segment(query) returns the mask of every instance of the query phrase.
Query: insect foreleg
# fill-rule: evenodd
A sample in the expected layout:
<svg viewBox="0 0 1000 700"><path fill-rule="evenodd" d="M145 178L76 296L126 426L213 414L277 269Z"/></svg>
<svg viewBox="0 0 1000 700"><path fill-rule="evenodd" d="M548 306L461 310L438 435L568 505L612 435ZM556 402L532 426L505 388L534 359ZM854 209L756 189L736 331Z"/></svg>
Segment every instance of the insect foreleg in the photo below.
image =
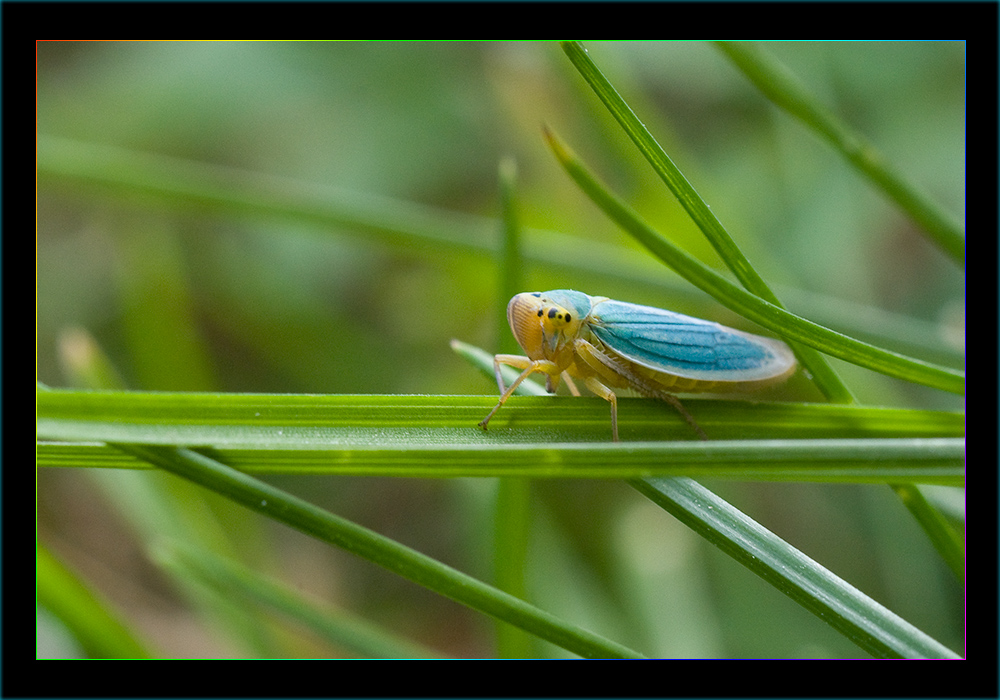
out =
<svg viewBox="0 0 1000 700"><path fill-rule="evenodd" d="M531 358L515 355L499 354L494 357L494 363L495 376L498 386L500 394L503 395L507 389L504 384L501 369L502 364L523 370L531 366L532 362ZM523 378L517 381L523 381Z"/></svg>
<svg viewBox="0 0 1000 700"><path fill-rule="evenodd" d="M532 360L526 357L513 355L495 355L494 364L496 376L501 395L497 404L479 424L485 431L490 420L524 380L531 374L537 372L543 372L550 378L554 377L557 383L560 372L560 368L554 363L548 360ZM505 390L500 367L503 364L524 370ZM551 385L547 381L547 386Z"/></svg>

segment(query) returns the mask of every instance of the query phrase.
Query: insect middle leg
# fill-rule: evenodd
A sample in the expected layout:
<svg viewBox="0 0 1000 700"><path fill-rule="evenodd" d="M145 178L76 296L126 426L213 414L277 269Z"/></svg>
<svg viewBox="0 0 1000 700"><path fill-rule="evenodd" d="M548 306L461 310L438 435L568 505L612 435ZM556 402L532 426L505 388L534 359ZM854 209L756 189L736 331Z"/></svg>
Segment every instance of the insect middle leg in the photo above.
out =
<svg viewBox="0 0 1000 700"><path fill-rule="evenodd" d="M591 369L607 381L614 384L619 384L623 381L634 389L647 396L665 401L676 409L702 440L708 440L707 435L685 408L677 397L663 390L647 377L637 373L627 365L603 352L586 340L577 339L574 344L574 352ZM617 441L616 412L616 402L609 399L612 403L612 415L615 438ZM614 396L611 390L597 382L597 386ZM588 388L605 398L599 391L594 390L588 380Z"/></svg>
<svg viewBox="0 0 1000 700"><path fill-rule="evenodd" d="M617 398L615 393L609 388L600 382L593 376L586 378L585 383L588 389L596 395L608 401L611 406L611 417L613 442L619 442L617 419Z"/></svg>

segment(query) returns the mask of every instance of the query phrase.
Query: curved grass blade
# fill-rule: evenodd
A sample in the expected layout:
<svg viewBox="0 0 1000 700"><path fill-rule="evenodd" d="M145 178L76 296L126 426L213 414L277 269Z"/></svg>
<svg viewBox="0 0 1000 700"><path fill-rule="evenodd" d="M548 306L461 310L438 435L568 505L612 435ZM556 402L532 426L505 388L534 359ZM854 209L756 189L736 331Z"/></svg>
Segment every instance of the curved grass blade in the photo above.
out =
<svg viewBox="0 0 1000 700"><path fill-rule="evenodd" d="M599 69L579 42L562 42L563 49L571 61L695 222L746 289L778 307L782 305L737 246L714 214ZM923 220L952 244L958 242L959 261L964 258L964 241L959 237L949 237L946 223L937 208L920 206L926 202L881 164L873 149L842 127L837 120L817 107L791 77L780 72L781 67L756 48L727 43L719 45L753 78L774 77L765 91L785 107L818 129L844 151L849 159L870 175L879 174L876 180L892 192L905 196L899 203L917 205L917 216L928 214ZM941 518L921 497L913 485L898 485L895 489L898 495L910 494L904 501L952 568L958 574L964 568L964 547L956 546L956 537L940 527ZM853 402L853 396L823 356L812 348L793 344L793 349L822 392L832 401Z"/></svg>
<svg viewBox="0 0 1000 700"><path fill-rule="evenodd" d="M672 161L652 135L599 69L579 42L562 42L563 49L578 70L636 146L701 230L722 259L748 291L776 306L784 308L780 301L756 270L709 207ZM840 403L854 403L853 395L822 354L807 346L793 344L793 349L822 393L832 401Z"/></svg>
<svg viewBox="0 0 1000 700"><path fill-rule="evenodd" d="M883 374L961 395L965 392L965 372L925 362L864 343L795 315L738 287L670 242L646 223L626 204L604 186L562 141L551 132L546 130L546 137L557 158L570 176L581 188L609 217L683 277L734 311L788 339L801 342L833 356Z"/></svg>
<svg viewBox="0 0 1000 700"><path fill-rule="evenodd" d="M816 100L787 68L760 47L746 42L719 41L714 43L721 51L768 99L813 130L830 143L853 166L879 188L916 222L953 261L964 267L965 261L965 237L960 224L914 185L901 173L890 165L873 144L849 127Z"/></svg>

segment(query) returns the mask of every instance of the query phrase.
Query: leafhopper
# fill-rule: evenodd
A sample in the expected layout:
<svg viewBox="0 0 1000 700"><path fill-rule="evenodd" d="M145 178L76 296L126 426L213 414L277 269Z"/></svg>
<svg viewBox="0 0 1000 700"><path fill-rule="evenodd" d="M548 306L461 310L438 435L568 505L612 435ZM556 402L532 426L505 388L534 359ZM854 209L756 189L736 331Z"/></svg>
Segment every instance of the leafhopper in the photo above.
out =
<svg viewBox="0 0 1000 700"><path fill-rule="evenodd" d="M563 378L574 395L580 395L571 378L581 379L587 388L610 403L613 440L618 441L617 397L613 389L631 389L649 397L664 400L677 409L703 440L708 438L674 394L703 392L724 393L749 391L786 380L796 370L796 359L790 348L783 342L733 329L720 324L656 308L592 296L571 289L517 294L508 304L507 315L512 332L527 356L497 354L493 360L500 396L498 403L479 425L484 428L521 382L534 372L546 374L546 390L554 392ZM501 364L523 370L508 388L504 386Z"/></svg>

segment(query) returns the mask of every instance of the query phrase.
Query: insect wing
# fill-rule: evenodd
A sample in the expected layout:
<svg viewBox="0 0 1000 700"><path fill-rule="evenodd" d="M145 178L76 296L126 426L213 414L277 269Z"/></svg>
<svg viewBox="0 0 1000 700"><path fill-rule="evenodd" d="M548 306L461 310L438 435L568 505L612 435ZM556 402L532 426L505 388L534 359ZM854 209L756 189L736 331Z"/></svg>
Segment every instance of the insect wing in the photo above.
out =
<svg viewBox="0 0 1000 700"><path fill-rule="evenodd" d="M795 364L794 356L784 343L729 328L716 323L660 309L611 300L595 303L590 320L590 329L610 350L640 365L677 376L709 381L744 382L764 380L784 374Z"/></svg>

